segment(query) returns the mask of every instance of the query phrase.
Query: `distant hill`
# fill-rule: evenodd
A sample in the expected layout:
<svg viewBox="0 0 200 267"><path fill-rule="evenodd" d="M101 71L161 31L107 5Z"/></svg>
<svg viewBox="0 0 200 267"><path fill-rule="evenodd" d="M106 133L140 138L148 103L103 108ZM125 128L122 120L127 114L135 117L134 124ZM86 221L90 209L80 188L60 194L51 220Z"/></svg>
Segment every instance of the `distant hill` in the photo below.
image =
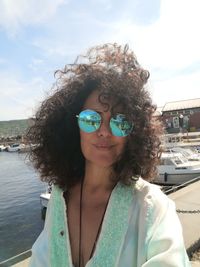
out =
<svg viewBox="0 0 200 267"><path fill-rule="evenodd" d="M23 135L26 131L30 123L30 120L28 119L25 119L21 120L16 120L4 121L0 121L0 137L5 137L12 136Z"/></svg>

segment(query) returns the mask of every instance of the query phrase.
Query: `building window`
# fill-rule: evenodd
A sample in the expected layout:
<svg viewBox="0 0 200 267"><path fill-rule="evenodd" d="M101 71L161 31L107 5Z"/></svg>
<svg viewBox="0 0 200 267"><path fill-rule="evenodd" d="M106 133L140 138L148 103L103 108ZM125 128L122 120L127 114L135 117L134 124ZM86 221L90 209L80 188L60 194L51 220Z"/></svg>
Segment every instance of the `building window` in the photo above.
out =
<svg viewBox="0 0 200 267"><path fill-rule="evenodd" d="M186 110L185 109L184 114L190 114L190 110L188 110L190 109Z"/></svg>
<svg viewBox="0 0 200 267"><path fill-rule="evenodd" d="M179 128L179 117L173 117L173 127L175 128Z"/></svg>

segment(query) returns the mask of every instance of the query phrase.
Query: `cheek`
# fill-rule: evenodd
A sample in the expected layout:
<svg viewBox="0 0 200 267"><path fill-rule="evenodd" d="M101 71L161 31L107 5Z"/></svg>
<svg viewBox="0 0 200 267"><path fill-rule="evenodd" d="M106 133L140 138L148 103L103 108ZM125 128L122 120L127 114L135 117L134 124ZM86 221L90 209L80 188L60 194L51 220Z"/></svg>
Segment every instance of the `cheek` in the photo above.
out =
<svg viewBox="0 0 200 267"><path fill-rule="evenodd" d="M80 132L80 140L81 150L84 156L85 156L85 153L87 153L89 142L90 137L89 136L88 134L81 131Z"/></svg>
<svg viewBox="0 0 200 267"><path fill-rule="evenodd" d="M126 144L128 140L127 137L123 137L119 138L121 137L116 137L117 141L116 139L116 143L118 144L117 148L118 152L118 154L122 154L125 148Z"/></svg>

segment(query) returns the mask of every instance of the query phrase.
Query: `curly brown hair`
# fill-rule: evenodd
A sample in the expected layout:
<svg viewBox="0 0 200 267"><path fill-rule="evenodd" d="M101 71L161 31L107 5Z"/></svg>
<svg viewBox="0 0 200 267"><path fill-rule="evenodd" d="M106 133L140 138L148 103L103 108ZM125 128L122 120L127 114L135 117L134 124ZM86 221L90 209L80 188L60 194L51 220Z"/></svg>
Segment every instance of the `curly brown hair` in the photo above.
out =
<svg viewBox="0 0 200 267"><path fill-rule="evenodd" d="M29 130L27 136L30 141L37 144L30 153L30 158L34 165L40 172L42 180L51 183L57 184L64 189L69 188L81 180L84 175L85 167L85 160L81 151L79 129L76 116L82 109L84 103L93 90L100 90L99 101L105 104L112 100L112 110L119 104L123 107L124 111L134 123L134 129L129 137L123 154L113 167L115 175L112 179L120 180L126 184L129 182L131 177L136 177L141 176L147 180L151 180L156 174L156 167L159 159L160 145L160 136L162 132L161 124L157 121L153 115L156 108L152 103L151 97L145 87L145 85L149 77L149 72L141 68L133 52L129 50L128 45L122 46L115 44L107 44L91 48L85 56L79 56L74 63L66 65L63 70L56 71L55 75L57 79L53 89L53 94L44 101L35 115L34 123Z"/></svg>

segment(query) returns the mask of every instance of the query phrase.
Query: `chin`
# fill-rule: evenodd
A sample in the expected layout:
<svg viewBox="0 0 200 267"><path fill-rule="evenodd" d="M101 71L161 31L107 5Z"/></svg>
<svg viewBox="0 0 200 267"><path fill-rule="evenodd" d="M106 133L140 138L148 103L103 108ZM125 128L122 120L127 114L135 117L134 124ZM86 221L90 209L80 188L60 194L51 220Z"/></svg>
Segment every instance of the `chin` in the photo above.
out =
<svg viewBox="0 0 200 267"><path fill-rule="evenodd" d="M105 159L96 159L96 161L94 158L90 159L89 159L86 161L93 165L95 165L102 168L111 168L116 161L115 160L107 159L103 158Z"/></svg>

